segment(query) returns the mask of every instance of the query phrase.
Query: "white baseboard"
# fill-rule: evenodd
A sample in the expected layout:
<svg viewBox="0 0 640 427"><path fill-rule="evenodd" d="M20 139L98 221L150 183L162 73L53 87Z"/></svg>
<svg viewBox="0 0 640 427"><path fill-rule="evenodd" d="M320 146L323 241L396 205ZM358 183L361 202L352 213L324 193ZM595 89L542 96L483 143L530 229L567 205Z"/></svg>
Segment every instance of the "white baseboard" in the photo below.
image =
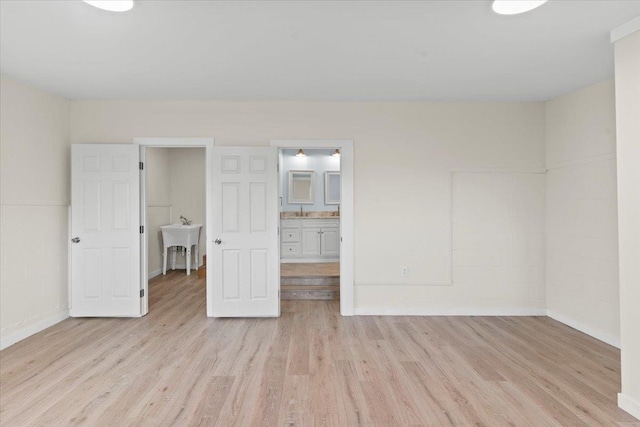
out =
<svg viewBox="0 0 640 427"><path fill-rule="evenodd" d="M151 279L162 274L162 269L156 269L156 270L149 272L148 273L148 279Z"/></svg>
<svg viewBox="0 0 640 427"><path fill-rule="evenodd" d="M631 415L640 420L640 402L635 400L628 396L618 392L618 406L622 409L627 412Z"/></svg>
<svg viewBox="0 0 640 427"><path fill-rule="evenodd" d="M329 263L340 262L340 258L298 258L292 259L294 258L281 258L280 261L282 263Z"/></svg>
<svg viewBox="0 0 640 427"><path fill-rule="evenodd" d="M562 314L560 314L551 310L547 310L547 316L581 332L606 343L619 349L620 347L620 337L615 336L593 328Z"/></svg>
<svg viewBox="0 0 640 427"><path fill-rule="evenodd" d="M546 316L546 310L539 308L477 308L473 307L467 308L402 308L398 307L394 308L372 307L357 307L354 311L355 315L368 315L385 316L389 315L396 316Z"/></svg>
<svg viewBox="0 0 640 427"><path fill-rule="evenodd" d="M65 310L31 324L20 330L0 339L0 351L26 338L52 326L68 318L69 316L69 311Z"/></svg>

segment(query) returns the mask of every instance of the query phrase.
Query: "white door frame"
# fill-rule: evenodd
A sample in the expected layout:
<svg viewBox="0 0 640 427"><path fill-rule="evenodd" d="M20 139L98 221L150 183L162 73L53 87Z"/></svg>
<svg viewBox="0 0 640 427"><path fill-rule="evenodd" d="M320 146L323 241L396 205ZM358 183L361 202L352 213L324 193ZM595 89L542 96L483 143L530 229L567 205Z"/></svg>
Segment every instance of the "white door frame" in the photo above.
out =
<svg viewBox="0 0 640 427"><path fill-rule="evenodd" d="M135 137L134 143L140 146L140 161L145 163L145 148L150 147L175 148L182 148L205 147L205 179L206 215L205 228L207 233L211 232L213 224L213 201L211 190L213 171L213 156L214 138L169 138L147 137ZM145 232L142 236L141 253L141 289L144 289L144 298L141 298L141 312L145 315L148 311L148 235L146 231L147 218L146 205L147 198L146 185L146 167L141 175L140 203L141 225L145 226ZM207 316L212 317L212 309L210 296L213 295L212 281L213 277L210 264L206 264L206 289ZM213 242L205 234L206 248L206 253L213 253Z"/></svg>
<svg viewBox="0 0 640 427"><path fill-rule="evenodd" d="M354 199L353 195L354 157L353 140L303 140L271 140L270 145L281 149L285 148L320 149L339 149L341 156L341 189L340 222L341 243L340 250L340 313L344 316L354 316L354 241L353 237L354 223Z"/></svg>

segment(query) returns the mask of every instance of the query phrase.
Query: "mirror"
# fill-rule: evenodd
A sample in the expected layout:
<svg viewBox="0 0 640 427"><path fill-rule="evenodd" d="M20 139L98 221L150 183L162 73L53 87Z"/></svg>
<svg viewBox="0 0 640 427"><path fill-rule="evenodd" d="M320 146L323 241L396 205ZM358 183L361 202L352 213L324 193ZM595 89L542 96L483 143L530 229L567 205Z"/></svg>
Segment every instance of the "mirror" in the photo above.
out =
<svg viewBox="0 0 640 427"><path fill-rule="evenodd" d="M325 173L325 204L330 205L335 205L340 204L340 195L341 179L339 171L330 171Z"/></svg>
<svg viewBox="0 0 640 427"><path fill-rule="evenodd" d="M315 172L308 170L289 170L288 203L293 204L314 204L314 178Z"/></svg>

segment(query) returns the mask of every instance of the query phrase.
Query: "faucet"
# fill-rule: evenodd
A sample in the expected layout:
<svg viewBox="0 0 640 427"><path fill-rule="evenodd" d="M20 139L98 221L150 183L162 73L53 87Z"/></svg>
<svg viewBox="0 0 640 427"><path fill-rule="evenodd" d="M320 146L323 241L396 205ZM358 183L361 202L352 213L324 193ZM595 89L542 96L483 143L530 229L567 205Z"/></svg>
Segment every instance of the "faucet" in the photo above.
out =
<svg viewBox="0 0 640 427"><path fill-rule="evenodd" d="M182 225L191 225L192 221L187 219L187 218L182 215L180 215L180 220L182 223Z"/></svg>
<svg viewBox="0 0 640 427"><path fill-rule="evenodd" d="M303 209L303 205L300 205L300 215L301 217L304 216Z"/></svg>

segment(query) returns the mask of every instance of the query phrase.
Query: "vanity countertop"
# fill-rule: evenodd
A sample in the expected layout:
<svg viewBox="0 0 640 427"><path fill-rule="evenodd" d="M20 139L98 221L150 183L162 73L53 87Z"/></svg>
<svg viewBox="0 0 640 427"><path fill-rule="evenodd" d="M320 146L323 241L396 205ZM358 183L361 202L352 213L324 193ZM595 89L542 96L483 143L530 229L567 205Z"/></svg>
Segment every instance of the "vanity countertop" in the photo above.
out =
<svg viewBox="0 0 640 427"><path fill-rule="evenodd" d="M281 212L280 217L282 219L321 219L325 218L332 219L339 219L340 217L338 211L327 211L305 212L301 216L299 212L291 211L293 212Z"/></svg>

